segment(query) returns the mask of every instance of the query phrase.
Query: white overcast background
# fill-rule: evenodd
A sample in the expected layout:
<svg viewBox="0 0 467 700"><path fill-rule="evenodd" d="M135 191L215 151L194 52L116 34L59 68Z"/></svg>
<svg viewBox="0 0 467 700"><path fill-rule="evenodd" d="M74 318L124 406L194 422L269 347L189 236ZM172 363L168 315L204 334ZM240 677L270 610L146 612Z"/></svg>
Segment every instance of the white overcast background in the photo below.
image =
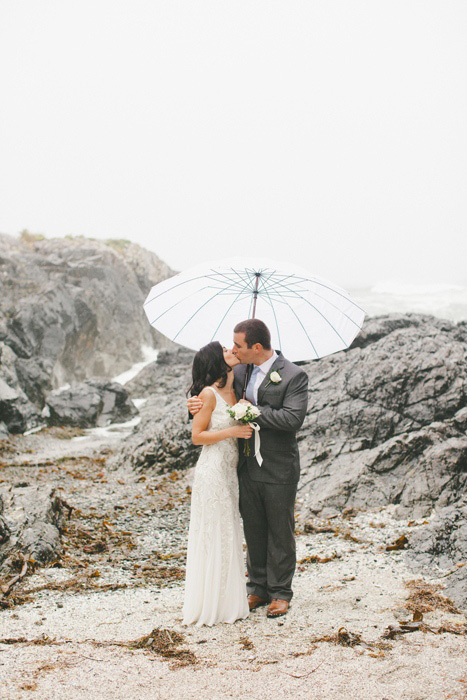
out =
<svg viewBox="0 0 467 700"><path fill-rule="evenodd" d="M49 236L80 235L97 238L125 238L142 244L179 271L201 261L245 253L297 263L346 287L365 286L388 280L419 283L467 283L467 3L463 0L309 0L305 1L213 0L0 0L0 232L16 235L23 229Z"/></svg>

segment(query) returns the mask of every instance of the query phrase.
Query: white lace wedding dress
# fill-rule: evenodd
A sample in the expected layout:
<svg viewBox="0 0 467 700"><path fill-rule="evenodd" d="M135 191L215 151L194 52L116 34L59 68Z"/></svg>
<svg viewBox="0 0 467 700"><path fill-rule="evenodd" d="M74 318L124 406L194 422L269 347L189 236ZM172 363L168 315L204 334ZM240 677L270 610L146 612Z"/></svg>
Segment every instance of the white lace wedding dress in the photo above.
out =
<svg viewBox="0 0 467 700"><path fill-rule="evenodd" d="M189 529L183 624L210 625L221 622L232 623L249 615L247 599L245 569L242 545L242 528L239 511L239 494L237 472L238 456L237 439L229 438L211 445L204 445L196 467L192 493L190 525ZM208 430L222 430L236 423L227 413L228 403L210 386L215 395L216 404Z"/></svg>

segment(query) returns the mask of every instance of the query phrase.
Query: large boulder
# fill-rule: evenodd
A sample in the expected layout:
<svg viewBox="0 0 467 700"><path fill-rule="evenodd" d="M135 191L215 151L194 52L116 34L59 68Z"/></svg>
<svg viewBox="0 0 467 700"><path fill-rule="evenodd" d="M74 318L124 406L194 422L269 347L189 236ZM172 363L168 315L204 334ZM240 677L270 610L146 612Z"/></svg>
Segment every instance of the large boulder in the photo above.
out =
<svg viewBox="0 0 467 700"><path fill-rule="evenodd" d="M186 407L185 399L173 401L173 395L164 397L152 397L140 408L141 420L136 431L126 439L122 448L111 457L108 463L115 468L128 464L137 469L153 468L159 473L182 469L187 469L195 465L201 448L193 446L191 439L191 425Z"/></svg>
<svg viewBox="0 0 467 700"><path fill-rule="evenodd" d="M114 423L127 421L139 413L125 389L121 384L103 379L90 379L67 388L52 392L48 395L44 412L48 425L53 426L72 426L84 428L105 426Z"/></svg>
<svg viewBox="0 0 467 700"><path fill-rule="evenodd" d="M419 564L427 573L432 573L435 566L451 570L445 578L445 592L462 608L467 608L467 500L462 498L457 504L438 509L428 525L422 528L417 528L410 534L410 549L406 555L411 564Z"/></svg>
<svg viewBox="0 0 467 700"><path fill-rule="evenodd" d="M444 505L453 502L466 482L467 442L464 425L467 390L467 344L454 324L427 317L409 316L410 324L390 323L391 317L371 320L372 328L363 347L355 346L348 351L309 364L310 388L309 412L300 434L302 465L300 491L305 503L302 513L321 512L348 507L377 507L396 503L400 514L426 514L439 499Z"/></svg>
<svg viewBox="0 0 467 700"><path fill-rule="evenodd" d="M191 441L191 424L186 406L186 393L191 383L191 366L194 353L185 349L179 349L160 352L156 363L147 366L131 381L125 385L134 397L146 397L145 403L139 408L141 419L137 427L110 461L114 467L130 464L139 469L154 468L159 472L189 468L195 464L200 448L194 447Z"/></svg>
<svg viewBox="0 0 467 700"><path fill-rule="evenodd" d="M40 413L48 393L71 381L82 381L93 376L116 376L143 358L142 346L167 346L168 342L149 325L143 310L143 302L151 286L172 275L172 271L155 255L127 241L98 241L82 238L47 239L25 233L19 239L0 234L0 347L5 349L0 368L0 377L19 396L0 406L0 418L12 432L21 432L37 423L29 414L34 410Z"/></svg>
<svg viewBox="0 0 467 700"><path fill-rule="evenodd" d="M3 423L8 432L17 433L21 433L38 425L42 422L38 408L29 398L21 386L16 373L15 363L17 357L13 350L8 346L0 342L0 422Z"/></svg>
<svg viewBox="0 0 467 700"><path fill-rule="evenodd" d="M125 388L133 398L147 398L151 396L162 396L179 397L180 392L186 393L191 383L189 369L193 361L195 352L186 348L179 347L172 350L161 350L158 354L157 361L149 364L140 371L137 376L125 384Z"/></svg>
<svg viewBox="0 0 467 700"><path fill-rule="evenodd" d="M60 534L70 510L69 506L59 497L51 487L33 486L19 484L3 489L0 493L0 573L8 573L16 557L20 554L26 555L35 561L44 564L55 560L60 556L62 549Z"/></svg>

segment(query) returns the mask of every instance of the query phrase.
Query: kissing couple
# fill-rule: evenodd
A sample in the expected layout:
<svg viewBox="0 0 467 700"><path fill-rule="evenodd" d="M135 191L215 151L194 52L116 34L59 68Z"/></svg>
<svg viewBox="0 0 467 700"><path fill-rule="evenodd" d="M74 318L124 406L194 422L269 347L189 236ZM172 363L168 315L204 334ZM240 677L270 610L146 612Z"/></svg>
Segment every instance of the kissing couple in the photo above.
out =
<svg viewBox="0 0 467 700"><path fill-rule="evenodd" d="M272 349L270 331L260 319L251 319L239 323L234 327L233 348L229 350L216 341L205 346L195 355L192 371L193 380L187 405L193 415L192 438L194 445L202 445L202 450L196 466L192 494L183 618L183 624L211 625L221 622L231 623L248 616L249 611L268 604L267 617L275 617L286 614L293 594L291 586L296 564L294 529L294 505L300 470L296 433L303 423L307 411L308 377L303 370ZM260 429L261 459L252 448L245 450L244 443L252 438L252 428L233 419L228 410L239 401L256 405L261 413L255 420ZM245 585L241 515L247 548L248 581ZM246 398L242 400L248 365L254 366L246 388Z"/></svg>

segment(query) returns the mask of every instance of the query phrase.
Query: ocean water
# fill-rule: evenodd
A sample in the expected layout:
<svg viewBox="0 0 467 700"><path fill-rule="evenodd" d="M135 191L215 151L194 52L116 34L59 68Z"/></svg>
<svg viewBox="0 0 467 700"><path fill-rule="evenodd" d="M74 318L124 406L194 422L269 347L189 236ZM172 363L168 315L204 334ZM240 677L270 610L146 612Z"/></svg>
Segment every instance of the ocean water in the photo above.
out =
<svg viewBox="0 0 467 700"><path fill-rule="evenodd" d="M348 289L349 293L362 307L366 311L368 316L374 316L392 313L406 313L410 312L424 314L429 314L456 322L461 321L467 321L467 285L441 284L422 285L390 283L381 283L369 288L355 289Z"/></svg>

